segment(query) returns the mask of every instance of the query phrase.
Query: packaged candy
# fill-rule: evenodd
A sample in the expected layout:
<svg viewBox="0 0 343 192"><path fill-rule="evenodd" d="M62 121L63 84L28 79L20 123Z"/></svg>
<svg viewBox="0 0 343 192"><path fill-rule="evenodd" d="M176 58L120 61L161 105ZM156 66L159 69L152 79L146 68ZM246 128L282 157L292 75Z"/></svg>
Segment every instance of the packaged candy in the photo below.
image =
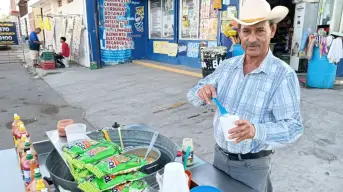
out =
<svg viewBox="0 0 343 192"><path fill-rule="evenodd" d="M125 154L119 155L118 154L99 161L93 164L86 164L85 167L91 172L99 178L100 178L106 175L117 175L138 171L142 166L146 165L146 161L136 156L128 154Z"/></svg>
<svg viewBox="0 0 343 192"><path fill-rule="evenodd" d="M107 192L133 192L131 191L137 192L141 192L148 186L146 182L142 181L138 180L140 181L129 182L125 184L117 186L111 189L104 191Z"/></svg>
<svg viewBox="0 0 343 192"><path fill-rule="evenodd" d="M121 185L131 181L134 181L139 180L147 176L146 174L140 172L136 172L134 173L130 173L123 175L107 175L101 178L97 178L94 176L89 176L85 181L78 185L79 188L85 192L100 192L104 191L109 190L119 185Z"/></svg>
<svg viewBox="0 0 343 192"><path fill-rule="evenodd" d="M104 140L98 144L93 147L89 148L88 150L81 154L75 157L74 157L68 153L69 152L63 154L63 155L68 162L70 164L71 164L77 168L82 169L83 169L85 164L97 162L98 161L106 158L115 154L117 154L121 152L121 148L117 145L113 143Z"/></svg>
<svg viewBox="0 0 343 192"><path fill-rule="evenodd" d="M80 141L74 142L63 146L62 151L65 151L63 152L67 153L73 157L75 157L81 154L82 154L89 149L99 144L99 142L92 140L82 140Z"/></svg>

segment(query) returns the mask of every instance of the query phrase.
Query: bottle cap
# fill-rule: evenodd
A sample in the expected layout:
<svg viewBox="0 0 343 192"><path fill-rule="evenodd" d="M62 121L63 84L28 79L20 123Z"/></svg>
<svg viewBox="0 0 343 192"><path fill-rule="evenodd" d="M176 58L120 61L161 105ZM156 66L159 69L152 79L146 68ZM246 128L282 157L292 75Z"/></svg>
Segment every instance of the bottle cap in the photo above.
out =
<svg viewBox="0 0 343 192"><path fill-rule="evenodd" d="M20 120L20 116L18 114L14 114L14 120Z"/></svg>
<svg viewBox="0 0 343 192"><path fill-rule="evenodd" d="M21 142L26 142L27 140L27 136L25 134L21 136Z"/></svg>
<svg viewBox="0 0 343 192"><path fill-rule="evenodd" d="M39 191L45 188L45 185L43 179L38 179L36 185L36 190Z"/></svg>
<svg viewBox="0 0 343 192"><path fill-rule="evenodd" d="M26 153L26 160L32 160L33 158L33 156L31 150L28 150Z"/></svg>
<svg viewBox="0 0 343 192"><path fill-rule="evenodd" d="M31 145L30 141L27 139L26 139L25 143L25 147L30 147Z"/></svg>
<svg viewBox="0 0 343 192"><path fill-rule="evenodd" d="M17 127L21 127L19 126L22 124L24 123L22 122L21 121L17 123Z"/></svg>
<svg viewBox="0 0 343 192"><path fill-rule="evenodd" d="M41 169L37 168L33 171L35 172L34 175L34 176L36 179L41 178L41 175L40 170Z"/></svg>
<svg viewBox="0 0 343 192"><path fill-rule="evenodd" d="M177 157L181 157L182 155L182 151L177 151Z"/></svg>
<svg viewBox="0 0 343 192"><path fill-rule="evenodd" d="M20 126L19 130L22 131L26 131L26 127L25 129L24 124L20 124Z"/></svg>

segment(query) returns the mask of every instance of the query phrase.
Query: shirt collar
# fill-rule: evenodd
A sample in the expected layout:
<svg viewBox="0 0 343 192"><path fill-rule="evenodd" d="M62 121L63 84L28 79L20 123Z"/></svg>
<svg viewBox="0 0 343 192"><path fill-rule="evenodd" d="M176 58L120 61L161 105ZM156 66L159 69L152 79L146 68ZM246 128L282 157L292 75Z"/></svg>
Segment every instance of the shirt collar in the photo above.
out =
<svg viewBox="0 0 343 192"><path fill-rule="evenodd" d="M258 68L257 68L253 71L250 73L259 73L263 72L268 75L270 71L270 59L271 59L273 55L270 49L268 52L268 53ZM237 61L235 65L235 69L236 68L242 69L243 67L245 55L244 53Z"/></svg>

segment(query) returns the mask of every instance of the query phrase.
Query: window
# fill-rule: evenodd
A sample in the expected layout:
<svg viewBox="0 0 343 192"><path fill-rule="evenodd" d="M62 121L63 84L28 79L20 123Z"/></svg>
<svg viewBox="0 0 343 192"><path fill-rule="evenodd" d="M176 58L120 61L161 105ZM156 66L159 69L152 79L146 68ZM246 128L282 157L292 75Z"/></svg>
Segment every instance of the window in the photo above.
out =
<svg viewBox="0 0 343 192"><path fill-rule="evenodd" d="M212 0L181 0L180 7L180 26L179 35L180 39L190 39L197 40L195 39L204 40L216 40L218 32L218 10L213 9L212 4Z"/></svg>
<svg viewBox="0 0 343 192"><path fill-rule="evenodd" d="M174 37L174 0L149 0L148 8L149 12L149 38L152 39L162 39L160 38L169 39L173 39Z"/></svg>

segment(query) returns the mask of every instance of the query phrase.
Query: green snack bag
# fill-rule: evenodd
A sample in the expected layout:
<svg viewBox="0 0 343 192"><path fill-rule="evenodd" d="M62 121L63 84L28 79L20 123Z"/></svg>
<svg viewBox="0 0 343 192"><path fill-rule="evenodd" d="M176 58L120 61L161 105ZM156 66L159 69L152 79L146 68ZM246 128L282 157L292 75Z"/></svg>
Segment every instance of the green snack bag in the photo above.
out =
<svg viewBox="0 0 343 192"><path fill-rule="evenodd" d="M86 164L85 167L91 172L100 178L106 175L117 175L138 171L142 166L146 165L146 161L136 156L127 154L122 154L120 155L114 155L112 156L97 162L93 164Z"/></svg>
<svg viewBox="0 0 343 192"><path fill-rule="evenodd" d="M137 192L141 192L148 186L146 182L138 180L139 181L129 182L128 183L121 185L117 186L111 189L104 191L107 192L130 192L132 191Z"/></svg>
<svg viewBox="0 0 343 192"><path fill-rule="evenodd" d="M66 157L65 157L70 163L74 165L78 168L84 168L84 165L89 163L93 163L99 161L115 154L119 154L122 151L120 147L117 145L116 144L105 141L100 143L91 149L88 150L82 154L78 156L73 159Z"/></svg>
<svg viewBox="0 0 343 192"><path fill-rule="evenodd" d="M101 178L95 178L94 176L89 178L84 182L78 185L79 188L85 192L100 192L105 191L111 189L116 186L123 184L130 181L135 181L143 178L147 176L146 174L140 172L136 172L134 173L129 173L125 175L107 175Z"/></svg>
<svg viewBox="0 0 343 192"><path fill-rule="evenodd" d="M62 148L62 151L68 154L73 157L77 157L75 156L82 154L89 149L99 144L99 142L92 140L83 140L79 141L64 145Z"/></svg>

